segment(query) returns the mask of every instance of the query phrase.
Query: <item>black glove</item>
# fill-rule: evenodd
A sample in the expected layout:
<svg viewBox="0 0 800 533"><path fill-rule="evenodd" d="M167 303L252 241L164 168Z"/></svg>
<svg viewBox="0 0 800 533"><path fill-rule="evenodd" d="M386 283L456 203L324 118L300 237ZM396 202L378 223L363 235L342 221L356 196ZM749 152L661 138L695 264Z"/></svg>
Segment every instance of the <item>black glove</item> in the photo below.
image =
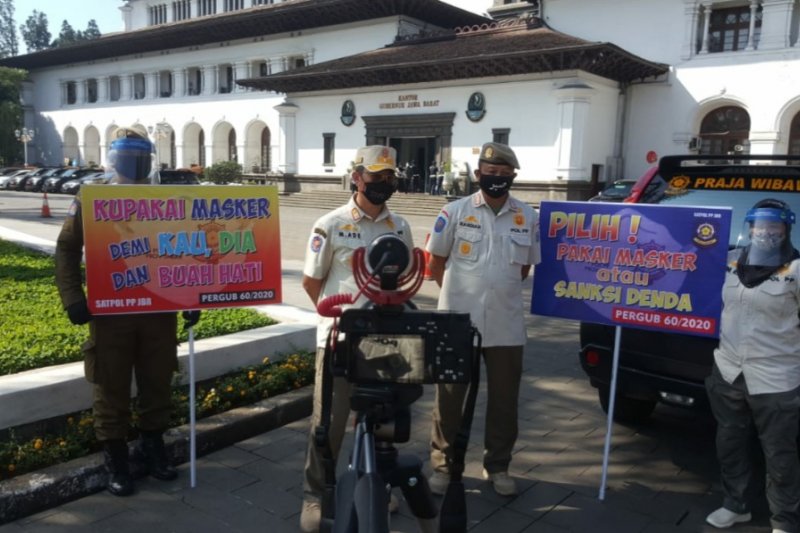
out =
<svg viewBox="0 0 800 533"><path fill-rule="evenodd" d="M195 325L199 322L201 311L197 310L192 310L190 311L183 311L182 316L184 320L184 324L183 329L187 330Z"/></svg>
<svg viewBox="0 0 800 533"><path fill-rule="evenodd" d="M82 325L92 320L93 318L88 308L86 301L82 300L82 301L69 305L66 309L70 322L75 325Z"/></svg>

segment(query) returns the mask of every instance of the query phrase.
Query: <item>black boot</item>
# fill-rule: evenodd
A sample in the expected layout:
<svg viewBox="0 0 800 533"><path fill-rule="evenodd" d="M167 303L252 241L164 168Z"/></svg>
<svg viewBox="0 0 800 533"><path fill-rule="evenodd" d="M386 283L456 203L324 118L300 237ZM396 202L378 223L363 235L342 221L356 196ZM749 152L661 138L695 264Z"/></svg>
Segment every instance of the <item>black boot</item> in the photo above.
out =
<svg viewBox="0 0 800 533"><path fill-rule="evenodd" d="M144 461L150 475L157 479L167 481L176 479L178 474L175 468L170 465L166 452L162 431L141 431L140 447Z"/></svg>
<svg viewBox="0 0 800 533"><path fill-rule="evenodd" d="M128 456L128 448L125 440L108 440L103 442L105 464L108 471L107 491L116 496L127 496L133 493L134 489L133 481L129 471Z"/></svg>

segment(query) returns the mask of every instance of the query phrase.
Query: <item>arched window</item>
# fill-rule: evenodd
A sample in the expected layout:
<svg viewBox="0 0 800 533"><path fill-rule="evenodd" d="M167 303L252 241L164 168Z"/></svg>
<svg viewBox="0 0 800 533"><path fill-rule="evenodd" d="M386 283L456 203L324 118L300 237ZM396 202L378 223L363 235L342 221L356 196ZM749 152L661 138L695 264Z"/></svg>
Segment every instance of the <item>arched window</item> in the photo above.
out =
<svg viewBox="0 0 800 533"><path fill-rule="evenodd" d="M231 128L228 135L228 145L229 161L237 161L236 135L235 129Z"/></svg>
<svg viewBox="0 0 800 533"><path fill-rule="evenodd" d="M701 141L700 148L700 155L733 155L739 153L745 154L749 153L749 142L750 120L749 115L744 109L734 106L726 106L715 109L707 114L702 121L699 137Z"/></svg>
<svg viewBox="0 0 800 533"><path fill-rule="evenodd" d="M792 120L789 135L789 140L788 155L796 155L800 156L800 112L798 112Z"/></svg>

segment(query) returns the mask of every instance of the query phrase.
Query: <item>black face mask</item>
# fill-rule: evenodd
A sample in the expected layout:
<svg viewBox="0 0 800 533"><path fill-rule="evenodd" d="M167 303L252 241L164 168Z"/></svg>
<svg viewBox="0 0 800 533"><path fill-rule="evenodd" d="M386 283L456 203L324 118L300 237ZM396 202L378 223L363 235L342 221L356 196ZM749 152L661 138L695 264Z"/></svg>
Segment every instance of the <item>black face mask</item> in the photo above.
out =
<svg viewBox="0 0 800 533"><path fill-rule="evenodd" d="M369 202L375 205L382 205L392 196L396 189L394 184L384 181L383 182L367 183L364 184L365 188L363 193Z"/></svg>
<svg viewBox="0 0 800 533"><path fill-rule="evenodd" d="M502 176L481 174L479 178L479 184L482 191L492 198L499 198L507 194L513 181L513 177L509 176Z"/></svg>

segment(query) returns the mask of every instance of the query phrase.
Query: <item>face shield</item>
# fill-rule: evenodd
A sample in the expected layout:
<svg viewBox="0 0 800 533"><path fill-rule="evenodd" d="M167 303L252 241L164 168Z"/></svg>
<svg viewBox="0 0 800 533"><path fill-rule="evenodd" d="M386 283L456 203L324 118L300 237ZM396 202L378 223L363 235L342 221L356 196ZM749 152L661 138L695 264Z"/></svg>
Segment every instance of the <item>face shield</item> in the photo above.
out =
<svg viewBox="0 0 800 533"><path fill-rule="evenodd" d="M768 267L774 267L784 264L787 260L787 254L791 256L792 248L789 234L791 225L795 223L795 215L791 210L772 207L759 207L748 210L737 243L738 247L745 248L747 252L742 258L745 266Z"/></svg>
<svg viewBox="0 0 800 533"><path fill-rule="evenodd" d="M116 174L111 183L126 184L135 184L148 183L153 169L153 145L149 140L137 138L121 138L112 142L108 157L109 162Z"/></svg>

